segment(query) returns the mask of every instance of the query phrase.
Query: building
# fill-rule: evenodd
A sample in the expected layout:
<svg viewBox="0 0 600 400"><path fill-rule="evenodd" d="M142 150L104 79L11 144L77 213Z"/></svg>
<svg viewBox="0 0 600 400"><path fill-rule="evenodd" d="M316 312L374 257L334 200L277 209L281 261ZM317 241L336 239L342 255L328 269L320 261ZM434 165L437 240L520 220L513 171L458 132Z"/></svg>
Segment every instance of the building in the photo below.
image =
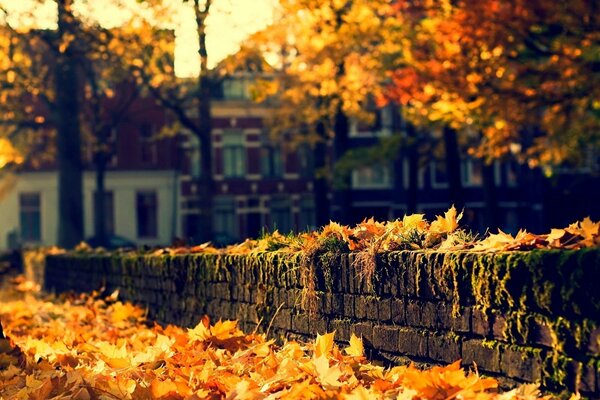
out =
<svg viewBox="0 0 600 400"><path fill-rule="evenodd" d="M303 230L314 228L314 203L312 193L312 183L313 173L306 148L294 148L272 138L264 122L270 111L269 105L257 104L250 99L250 86L253 82L252 74L242 72L229 75L221 80L215 91L212 102L213 130L213 176L215 185L214 200L214 223L215 241L221 245L241 240L247 237L258 237L264 230L271 231L277 229L283 232ZM199 196L195 182L200 173L200 153L198 140L189 133L185 142L186 162L180 177L182 185L181 198L182 238L194 238L194 230L198 229L195 204Z"/></svg>
<svg viewBox="0 0 600 400"><path fill-rule="evenodd" d="M315 228L315 212L311 150L308 146L289 146L285 140L273 140L264 121L271 111L269 105L257 104L250 99L249 88L255 78L252 73L239 71L222 78L215 88L212 104L213 125L214 217L215 242L220 245L259 236L263 230L298 231ZM198 229L197 204L201 195L195 182L200 173L200 152L198 140L189 132L184 131L175 136L157 138L156 134L171 121L167 112L149 98L139 97L127 116L111 134L112 153L106 176L105 212L109 234L121 236L138 244L151 246L168 245L175 237L193 242ZM570 172L552 182L539 172L513 162L497 163L493 167L493 179L496 190L499 227L513 233L523 227L536 231L542 231L559 222L579 220L587 215L599 220L600 183L592 175ZM51 162L22 170L13 188L0 202L0 250L21 245L54 245L57 240L57 174ZM381 220L402 217L407 211L410 169L408 157L404 155L395 159L356 168L351 172L349 196L354 222L371 217ZM420 159L417 175L416 209L432 219L449 208L447 179L444 162L433 155ZM461 163L461 177L466 211L464 220L472 229L483 232L486 227L484 215L486 197L481 162L465 157ZM349 148L372 146L382 138L404 133L405 125L391 106L377 111L376 121L371 127L351 122ZM84 181L85 235L90 238L95 233L93 220L95 182L92 147L84 148L84 157L87 161ZM580 204L577 209L565 209L564 201Z"/></svg>
<svg viewBox="0 0 600 400"><path fill-rule="evenodd" d="M180 138L154 139L155 133L168 122L166 112L149 99L140 97L132 107L127 117L112 133L111 141L112 154L107 166L105 204L106 226L109 234L121 236L142 245L168 244L180 230L178 202L180 185ZM56 244L58 235L58 176L52 161L38 165L26 165L18 174L14 186L0 201L0 250L18 245L47 246ZM94 207L95 177L92 146L88 143L82 150L85 167L84 178L84 228L86 237L94 236Z"/></svg>

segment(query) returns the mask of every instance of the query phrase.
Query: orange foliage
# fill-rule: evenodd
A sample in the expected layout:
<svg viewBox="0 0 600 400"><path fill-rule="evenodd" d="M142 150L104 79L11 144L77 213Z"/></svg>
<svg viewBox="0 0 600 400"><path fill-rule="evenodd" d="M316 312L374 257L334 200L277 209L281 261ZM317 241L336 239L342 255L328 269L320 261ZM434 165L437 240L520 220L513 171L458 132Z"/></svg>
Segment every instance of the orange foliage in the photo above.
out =
<svg viewBox="0 0 600 400"><path fill-rule="evenodd" d="M83 295L52 301L31 298L26 301L13 301L4 303L0 316L13 342L0 338L0 397L14 399L202 399L206 398L251 399L278 398L311 399L319 398L362 399L382 398L391 399L538 399L540 395L535 386L527 385L502 394L497 393L498 383L493 379L479 377L460 368L460 362L423 371L409 365L387 369L371 364L365 359L362 340L353 335L347 348L341 352L334 340L334 333L318 335L314 343L302 344L289 340L279 347L259 334L246 334L239 330L235 321L220 321L211 326L205 317L194 329L155 325L151 327L141 316L140 308L115 301L114 295L104 301L93 296ZM116 316L120 326L113 325Z"/></svg>
<svg viewBox="0 0 600 400"><path fill-rule="evenodd" d="M600 222L593 222L589 217L574 223L563 229L553 229L549 234L535 234L521 229L515 236L501 231L478 240L475 236L461 227L459 223L463 214L453 206L441 216L437 216L435 221L429 223L422 214L405 215L401 220L378 222L371 217L352 227L331 222L318 231L296 235L283 235L277 231L256 240L248 239L244 242L218 249L208 243L191 247L163 248L151 251L153 255L199 253L221 255L228 254L232 255L259 254L266 252L306 253L320 248L326 251L332 251L331 245L336 246L337 251L346 252L365 252L374 253L383 251L406 250L429 250L449 251L453 250L500 251L543 249L577 249L600 246Z"/></svg>

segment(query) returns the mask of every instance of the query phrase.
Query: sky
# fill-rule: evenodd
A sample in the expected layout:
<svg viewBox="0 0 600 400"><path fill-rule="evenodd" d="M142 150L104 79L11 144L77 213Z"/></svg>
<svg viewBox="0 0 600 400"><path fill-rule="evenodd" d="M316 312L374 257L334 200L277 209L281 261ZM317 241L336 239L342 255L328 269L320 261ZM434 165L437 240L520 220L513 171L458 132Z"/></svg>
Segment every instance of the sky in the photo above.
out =
<svg viewBox="0 0 600 400"><path fill-rule="evenodd" d="M275 7L277 0L214 0L210 15L207 21L207 44L209 56L209 67L214 66L226 56L236 52L239 47L241 41L249 35L265 27L272 21ZM178 76L196 76L199 68L199 61L197 53L197 38L193 13L189 7L191 1L186 5L180 0L165 0L172 1L178 12L173 18L175 22L176 43L175 58L175 71ZM54 1L34 0L0 0L0 5L16 17L10 22L23 21L27 24L39 27L50 27L55 26L56 5ZM81 12L90 14L104 25L108 27L116 25L124 18L114 6L114 0L88 0L85 8ZM135 0L121 0L122 2L136 7Z"/></svg>

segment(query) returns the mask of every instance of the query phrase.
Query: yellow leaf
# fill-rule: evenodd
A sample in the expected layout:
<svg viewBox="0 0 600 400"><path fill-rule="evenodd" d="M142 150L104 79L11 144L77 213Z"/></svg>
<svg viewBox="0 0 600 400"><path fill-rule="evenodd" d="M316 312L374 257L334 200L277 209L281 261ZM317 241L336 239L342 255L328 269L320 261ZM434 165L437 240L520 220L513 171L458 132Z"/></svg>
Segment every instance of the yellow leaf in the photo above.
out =
<svg viewBox="0 0 600 400"><path fill-rule="evenodd" d="M317 379L326 389L331 388L339 387L343 385L339 380L343 374L339 367L337 366L330 367L328 358L324 355L322 356L318 356L313 359L313 363L317 374Z"/></svg>
<svg viewBox="0 0 600 400"><path fill-rule="evenodd" d="M334 340L335 331L331 333L327 333L323 335L317 334L317 337L315 341L314 350L316 357L326 356L330 355L332 350L333 350Z"/></svg>
<svg viewBox="0 0 600 400"><path fill-rule="evenodd" d="M432 223L430 227L430 230L435 233L441 233L441 234L454 232L458 227L458 223L462 217L463 213L457 215L457 211L454 205L445 213L444 217L440 216L437 216L437 220Z"/></svg>
<svg viewBox="0 0 600 400"><path fill-rule="evenodd" d="M364 387L364 386L360 385L359 386L355 388L352 392L348 394L344 394L343 397L344 400L369 400L378 397L376 394L368 390Z"/></svg>
<svg viewBox="0 0 600 400"><path fill-rule="evenodd" d="M216 339L223 340L230 338L230 337L239 335L242 332L237 329L237 321L233 320L228 320L226 321L218 321L210 330L211 333Z"/></svg>
<svg viewBox="0 0 600 400"><path fill-rule="evenodd" d="M427 229L428 223L424 218L424 214L413 214L404 216L403 221L403 227L408 230L412 230L414 229L419 230L423 230Z"/></svg>
<svg viewBox="0 0 600 400"><path fill-rule="evenodd" d="M350 340L350 344L349 345L345 350L348 355L356 357L362 357L364 354L364 348L362 340L352 333Z"/></svg>
<svg viewBox="0 0 600 400"><path fill-rule="evenodd" d="M159 379L154 379L151 384L151 392L154 398L158 398L162 397L171 393L177 393L177 385L173 381L169 379L163 381L157 380Z"/></svg>

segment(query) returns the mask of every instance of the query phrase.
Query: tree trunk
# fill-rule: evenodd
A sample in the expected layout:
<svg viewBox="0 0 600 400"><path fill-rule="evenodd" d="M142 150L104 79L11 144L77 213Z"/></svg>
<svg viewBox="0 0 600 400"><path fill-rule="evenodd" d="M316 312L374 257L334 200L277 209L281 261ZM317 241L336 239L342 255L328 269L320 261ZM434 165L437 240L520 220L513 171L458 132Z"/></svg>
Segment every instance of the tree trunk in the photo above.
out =
<svg viewBox="0 0 600 400"><path fill-rule="evenodd" d="M81 141L78 104L79 94L77 66L72 42L63 53L58 54L55 69L55 75L57 115L57 151L59 183L59 204L58 215L59 223L58 242L61 247L72 248L84 238L82 181L83 175L81 157ZM58 0L58 39L60 44L69 35L74 35L74 27L73 16L70 10L73 0Z"/></svg>
<svg viewBox="0 0 600 400"><path fill-rule="evenodd" d="M329 192L330 187L327 174L328 168L327 156L328 148L324 125L320 122L317 126L317 132L321 139L315 146L314 151L314 158L313 187L315 206L315 221L317 227L321 227L329 223L331 218Z"/></svg>
<svg viewBox="0 0 600 400"><path fill-rule="evenodd" d="M406 195L407 214L413 214L417 212L418 182L419 158L419 149L417 141L417 136L415 128L411 123L407 127L407 131L409 144L408 151L408 187Z"/></svg>
<svg viewBox="0 0 600 400"><path fill-rule="evenodd" d="M201 148L201 172L198 183L198 192L200 196L199 203L199 222L201 226L196 230L199 242L205 242L213 240L213 190L214 192L212 157L212 127L210 81L208 67L208 56L206 42L206 19L210 10L212 0L205 0L203 9L201 8L198 0L194 0L194 5L197 27L199 44L198 51L200 58L200 72L199 72L197 93L199 125L196 133L199 139Z"/></svg>
<svg viewBox="0 0 600 400"><path fill-rule="evenodd" d="M448 200L460 211L464 206L463 191L461 179L461 159L460 157L456 130L445 126L444 131L445 159L446 165L446 171L448 179Z"/></svg>
<svg viewBox="0 0 600 400"><path fill-rule="evenodd" d="M107 159L107 155L104 150L100 150L95 156L96 178L96 185L94 195L94 220L95 236L100 246L107 246L108 240L106 226L106 198L105 179Z"/></svg>
<svg viewBox="0 0 600 400"><path fill-rule="evenodd" d="M499 212L497 190L495 180L494 164L489 164L484 163L482 170L482 180L484 196L485 210L485 221L486 227L493 231L497 228L499 228Z"/></svg>
<svg viewBox="0 0 600 400"><path fill-rule="evenodd" d="M341 187L337 188L333 188L333 212L334 220L342 224L349 224L355 221L350 221L351 209L351 174L344 178ZM349 123L348 118L343 111L340 106L337 110L334 123L334 147L332 168L336 161L340 160L344 155L348 149Z"/></svg>

